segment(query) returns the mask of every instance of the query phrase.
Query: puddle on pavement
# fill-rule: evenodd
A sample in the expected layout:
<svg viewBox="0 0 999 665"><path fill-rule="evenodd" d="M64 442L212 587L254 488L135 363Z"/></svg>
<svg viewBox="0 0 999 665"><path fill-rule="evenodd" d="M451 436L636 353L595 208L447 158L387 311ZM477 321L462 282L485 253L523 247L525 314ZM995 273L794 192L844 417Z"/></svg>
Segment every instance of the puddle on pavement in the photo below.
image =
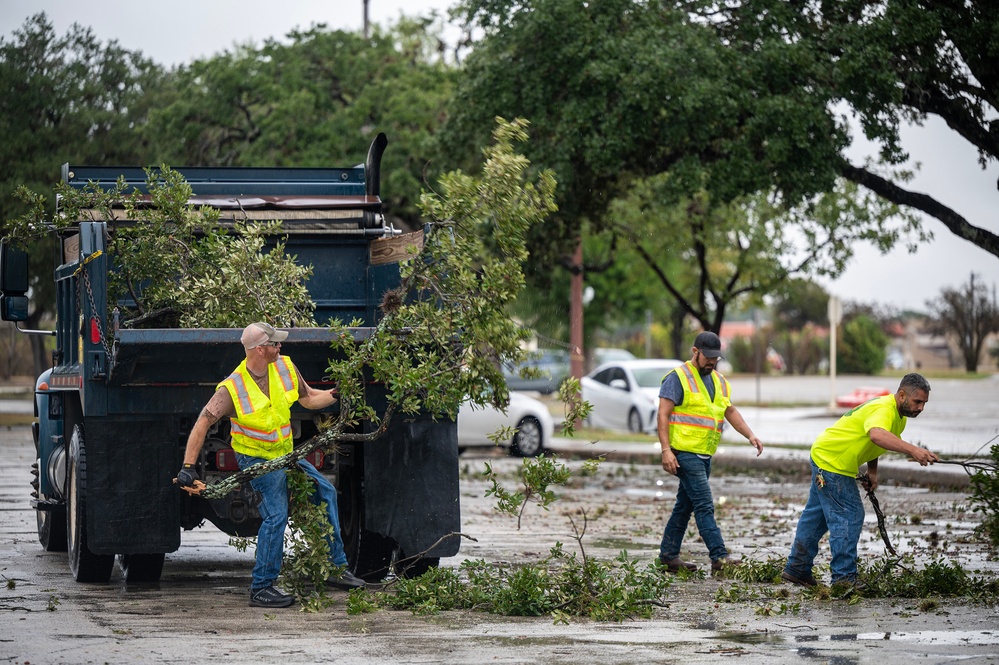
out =
<svg viewBox="0 0 999 665"><path fill-rule="evenodd" d="M759 631L757 632L721 632L718 636L722 639L742 644L764 644L781 643L785 641L784 637L778 634L765 631Z"/></svg>
<svg viewBox="0 0 999 665"><path fill-rule="evenodd" d="M913 644L922 644L938 646L999 646L999 631L969 631L954 630L946 631L871 632L867 633L846 633L826 635L783 635L766 631L748 632L719 632L718 637L724 640L741 644L776 644L785 643L797 645L796 649L800 656L830 658L827 653L818 651L805 645L824 642L849 642L892 641ZM843 665L859 662L856 658L840 657L826 661ZM713 623L703 623L697 627L710 630L715 627Z"/></svg>
<svg viewBox="0 0 999 665"><path fill-rule="evenodd" d="M949 631L880 632L824 635L804 635L794 636L793 640L798 643L828 641L895 641L939 645L999 645L999 631L968 631L954 630Z"/></svg>

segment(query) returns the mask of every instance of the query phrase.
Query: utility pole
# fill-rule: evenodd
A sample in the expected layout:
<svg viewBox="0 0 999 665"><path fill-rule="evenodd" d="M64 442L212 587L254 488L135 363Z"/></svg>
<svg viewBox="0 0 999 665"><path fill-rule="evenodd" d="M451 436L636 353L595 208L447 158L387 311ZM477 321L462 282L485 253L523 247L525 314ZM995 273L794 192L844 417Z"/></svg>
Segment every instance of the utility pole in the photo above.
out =
<svg viewBox="0 0 999 665"><path fill-rule="evenodd" d="M369 37L370 30L369 13L369 4L370 0L363 0L363 36L366 41Z"/></svg>
<svg viewBox="0 0 999 665"><path fill-rule="evenodd" d="M839 298L835 296L830 296L827 307L827 313L829 321L830 339L830 362L829 366L831 383L830 384L831 396L829 406L830 409L836 409L836 351L837 329L839 323L842 317L842 307Z"/></svg>
<svg viewBox="0 0 999 665"><path fill-rule="evenodd" d="M573 265L570 294L570 367L571 375L577 379L581 379L583 375L584 361L583 290L584 279L583 268L583 256L582 239L580 238L573 256Z"/></svg>

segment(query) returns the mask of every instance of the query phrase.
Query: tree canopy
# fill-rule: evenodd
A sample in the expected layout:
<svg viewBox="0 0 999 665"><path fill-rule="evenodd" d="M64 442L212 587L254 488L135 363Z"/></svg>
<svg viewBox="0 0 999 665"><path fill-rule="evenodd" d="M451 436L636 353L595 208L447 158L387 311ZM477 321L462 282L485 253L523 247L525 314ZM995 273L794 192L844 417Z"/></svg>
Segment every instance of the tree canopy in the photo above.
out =
<svg viewBox="0 0 999 665"><path fill-rule="evenodd" d="M909 158L899 132L905 124L920 124L930 116L940 117L955 134L976 147L982 168L999 158L999 99L996 95L999 85L999 16L991 2L942 0L844 0L832 2L787 2L783 0L734 0L722 3L705 0L681 0L677 3L715 29L721 42L752 60L769 53L771 65L767 72L799 90L808 108L823 109L834 129L829 135L816 135L815 140L844 147L843 139L849 134L848 118L833 115L842 103L856 116L866 137L880 146L880 158L888 165L903 165ZM894 203L920 211L942 222L949 231L999 257L999 239L992 220L969 220L958 211L960 201L946 202L906 188L904 179L849 160L841 152L820 170L850 179Z"/></svg>
<svg viewBox="0 0 999 665"><path fill-rule="evenodd" d="M149 140L152 163L215 165L327 166L364 153L376 132L384 132L392 138L394 149L384 157L383 174L384 201L392 216L418 228L418 203L427 161L431 158L431 136L441 120L441 110L450 92L454 70L428 51L433 34L424 32L429 26L424 22L403 22L388 32L377 31L369 38L320 25L290 33L288 44L269 39L261 47L243 47L178 68L161 94L162 100L141 131Z"/></svg>
<svg viewBox="0 0 999 665"><path fill-rule="evenodd" d="M89 28L74 24L64 36L58 36L44 13L33 16L9 38L0 37L0 137L0 236L10 231L7 222L28 211L29 205L14 193L20 185L36 191L49 191L58 182L61 165L68 162L99 164L138 163L145 150L135 128L145 121L151 101L150 92L159 86L163 71L142 54L121 48L114 41L102 45ZM54 303L54 284L50 278L55 247L50 238L33 244L30 255L34 307L26 324L35 329ZM37 372L48 363L39 337L31 337ZM54 198L45 202L50 212L54 209Z"/></svg>
<svg viewBox="0 0 999 665"><path fill-rule="evenodd" d="M635 179L671 172L674 200L704 188L721 202L772 187L794 199L831 188L835 178L822 165L836 156L843 145L815 138L835 134L835 126L823 109L808 105L805 93L787 81L775 78L764 96L755 81L772 64L761 57L753 60L722 46L713 30L667 2L622 0L583 3L573 0L469 0L462 5L466 17L483 28L484 36L465 61L441 139L454 155L464 143L474 145L492 115L516 115L531 118L537 137L531 160L555 170L559 178L560 224L546 228L546 240L564 252L579 235L582 219L589 219L596 231L606 227L605 211L611 200L625 192Z"/></svg>

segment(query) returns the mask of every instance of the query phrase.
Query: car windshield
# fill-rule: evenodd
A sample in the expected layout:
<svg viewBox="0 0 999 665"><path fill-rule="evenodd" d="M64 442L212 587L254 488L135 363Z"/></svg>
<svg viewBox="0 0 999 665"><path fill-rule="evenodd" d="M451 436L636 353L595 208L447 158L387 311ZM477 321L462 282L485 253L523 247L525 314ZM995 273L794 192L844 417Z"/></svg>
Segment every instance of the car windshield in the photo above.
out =
<svg viewBox="0 0 999 665"><path fill-rule="evenodd" d="M633 368L633 373L638 386L642 388L658 388L666 374L674 368L674 365L663 364L659 365L637 368Z"/></svg>

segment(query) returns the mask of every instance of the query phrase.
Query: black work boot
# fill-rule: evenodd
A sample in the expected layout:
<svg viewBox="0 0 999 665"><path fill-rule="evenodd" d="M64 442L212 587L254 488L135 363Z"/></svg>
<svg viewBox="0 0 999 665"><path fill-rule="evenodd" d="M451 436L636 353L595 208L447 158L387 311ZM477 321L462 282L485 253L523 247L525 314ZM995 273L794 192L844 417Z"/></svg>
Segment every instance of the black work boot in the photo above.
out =
<svg viewBox="0 0 999 665"><path fill-rule="evenodd" d="M290 606L295 602L293 596L280 591L273 586L270 586L255 590L251 588L249 606L271 608L285 608Z"/></svg>
<svg viewBox="0 0 999 665"><path fill-rule="evenodd" d="M676 573L683 569L693 572L698 570L698 566L693 563L684 561L678 556L671 559L664 559L661 555L659 558L661 565L665 566L669 572Z"/></svg>

